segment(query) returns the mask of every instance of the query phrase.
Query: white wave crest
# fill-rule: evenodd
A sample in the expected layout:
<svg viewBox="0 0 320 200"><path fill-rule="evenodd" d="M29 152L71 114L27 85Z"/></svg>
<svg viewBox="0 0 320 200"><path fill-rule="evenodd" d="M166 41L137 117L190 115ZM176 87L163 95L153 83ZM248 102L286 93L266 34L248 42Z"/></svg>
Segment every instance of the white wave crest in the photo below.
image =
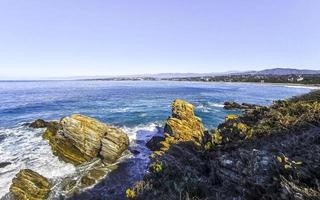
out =
<svg viewBox="0 0 320 200"><path fill-rule="evenodd" d="M223 108L224 106L224 104L215 103L211 102L208 102L208 105L214 107Z"/></svg>
<svg viewBox="0 0 320 200"><path fill-rule="evenodd" d="M296 85L285 85L284 87L292 88L305 89L309 89L313 90L316 89L320 89L320 87L318 86L310 86Z"/></svg>
<svg viewBox="0 0 320 200"><path fill-rule="evenodd" d="M127 127L125 126L120 128L128 135L130 142L133 142L137 140L142 140L146 141L156 134L158 131L158 127L161 126L160 123L149 123L151 124L144 125L140 125L133 127Z"/></svg>
<svg viewBox="0 0 320 200"><path fill-rule="evenodd" d="M42 175L50 179L53 178L59 178L75 172L75 168L73 165L62 162L57 157L53 155L50 147L48 143L41 137L43 130L39 130L31 129L24 127L20 126L15 128L7 129L0 129L0 135L2 135L6 138L0 143L0 154L1 162L7 162L12 163L0 169L0 198L6 194L9 190L10 185L12 180L17 173L22 169L26 169L27 168L37 172Z"/></svg>

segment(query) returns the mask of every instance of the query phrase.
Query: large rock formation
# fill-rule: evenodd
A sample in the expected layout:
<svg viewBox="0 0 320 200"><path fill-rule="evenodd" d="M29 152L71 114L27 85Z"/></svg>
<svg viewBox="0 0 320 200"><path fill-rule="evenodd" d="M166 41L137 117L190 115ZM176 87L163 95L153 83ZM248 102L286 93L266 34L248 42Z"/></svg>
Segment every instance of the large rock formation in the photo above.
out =
<svg viewBox="0 0 320 200"><path fill-rule="evenodd" d="M201 145L203 136L204 136L204 128L200 118L196 117L194 113L194 106L191 104L185 101L178 99L172 103L172 117L169 118L166 123L164 132L168 134L178 141L192 141L197 145Z"/></svg>
<svg viewBox="0 0 320 200"><path fill-rule="evenodd" d="M14 194L15 199L20 200L42 200L47 199L50 191L50 185L47 179L39 174L31 170L27 169L22 169L16 176L12 181L12 185L10 187L10 192Z"/></svg>
<svg viewBox="0 0 320 200"><path fill-rule="evenodd" d="M148 148L152 150L157 154L161 154L165 151L168 150L171 145L176 143L183 142L187 142L189 141L194 143L197 147L201 146L204 135L204 128L200 118L196 117L194 111L194 106L188 102L178 99L172 103L172 116L168 118L165 125L164 132L165 137L164 139L153 137L148 143ZM155 147L154 148L150 146L152 143ZM159 144L155 144L158 139Z"/></svg>
<svg viewBox="0 0 320 200"><path fill-rule="evenodd" d="M48 127L43 138L48 139L54 153L65 161L77 165L101 156L104 161L109 163L116 161L127 148L129 144L129 140L126 134L121 130L103 123L95 119L85 116L76 114L69 117L63 118L57 126Z"/></svg>

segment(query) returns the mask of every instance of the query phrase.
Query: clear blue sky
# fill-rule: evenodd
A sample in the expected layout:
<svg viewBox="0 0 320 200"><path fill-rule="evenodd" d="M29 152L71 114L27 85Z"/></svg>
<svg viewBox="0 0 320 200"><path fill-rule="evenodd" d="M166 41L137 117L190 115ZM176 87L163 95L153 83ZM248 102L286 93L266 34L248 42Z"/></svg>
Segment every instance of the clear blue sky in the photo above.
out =
<svg viewBox="0 0 320 200"><path fill-rule="evenodd" d="M217 72L233 70L255 70L276 67L292 67L299 68L320 69L320 0L314 0L135 0L0 0L0 78L20 78L101 75L132 74L168 72Z"/></svg>

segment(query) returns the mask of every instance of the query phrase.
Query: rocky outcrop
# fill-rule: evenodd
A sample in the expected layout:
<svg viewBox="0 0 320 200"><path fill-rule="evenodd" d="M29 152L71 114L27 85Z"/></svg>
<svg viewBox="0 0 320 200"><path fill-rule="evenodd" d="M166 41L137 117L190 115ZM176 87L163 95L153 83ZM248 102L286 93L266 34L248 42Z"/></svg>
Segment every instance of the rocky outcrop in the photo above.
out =
<svg viewBox="0 0 320 200"><path fill-rule="evenodd" d="M42 200L47 199L48 196L50 191L50 185L47 179L39 174L29 169L22 169L16 176L12 181L12 185L10 187L10 192L14 194L15 199L20 200Z"/></svg>
<svg viewBox="0 0 320 200"><path fill-rule="evenodd" d="M239 109L244 110L255 109L261 107L263 107L255 104L251 104L245 103L240 104L236 102L228 102L228 101L224 103L224 109L230 110L233 109Z"/></svg>
<svg viewBox="0 0 320 200"><path fill-rule="evenodd" d="M48 123L49 122L47 122L42 119L38 119L33 122L29 124L28 124L30 128L46 128Z"/></svg>
<svg viewBox="0 0 320 200"><path fill-rule="evenodd" d="M196 145L200 146L202 142L202 139L204 135L204 128L200 118L196 117L194 113L194 106L191 104L185 101L178 99L172 103L172 116L167 120L164 131L165 133L174 138L174 140L179 141L191 141L195 143Z"/></svg>
<svg viewBox="0 0 320 200"><path fill-rule="evenodd" d="M172 104L172 116L167 119L164 129L164 137L160 137L154 136L147 144L147 146L150 150L155 151L152 157L156 154L159 155L166 151L170 148L171 144L175 144L181 142L191 142L195 144L195 146L200 147L203 141L204 131L205 131L202 123L201 119L195 116L194 109L195 109L193 105L185 101L180 99L176 99Z"/></svg>
<svg viewBox="0 0 320 200"><path fill-rule="evenodd" d="M81 115L72 115L72 116L63 118L60 123L55 126L48 127L43 136L46 139L48 139L54 153L55 154L65 161L78 165L97 157L102 157L103 160L108 163L116 161L127 148L129 144L129 140L126 134L121 130L103 123L95 119Z"/></svg>
<svg viewBox="0 0 320 200"><path fill-rule="evenodd" d="M45 128L56 127L59 123L56 121L52 121L48 122L42 119L38 119L33 122L31 123L26 123L25 125L31 128L39 129L40 128Z"/></svg>

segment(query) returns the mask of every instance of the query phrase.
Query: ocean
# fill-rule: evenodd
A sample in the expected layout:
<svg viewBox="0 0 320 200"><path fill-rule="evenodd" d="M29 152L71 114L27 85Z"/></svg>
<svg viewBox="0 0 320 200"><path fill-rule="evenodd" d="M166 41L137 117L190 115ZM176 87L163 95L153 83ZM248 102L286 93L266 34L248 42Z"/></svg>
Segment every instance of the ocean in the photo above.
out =
<svg viewBox="0 0 320 200"><path fill-rule="evenodd" d="M150 152L144 145L153 135L161 134L165 121L171 113L171 103L174 99L181 98L194 104L196 108L196 113L202 120L205 128L212 129L222 122L227 114L238 113L237 111L225 111L222 104L226 101L233 101L251 103L263 105L270 105L274 100L283 99L309 92L311 88L297 87L290 87L283 85L240 83L210 83L188 82L150 81L125 81L121 82L105 81L1 81L0 86L0 198L5 199L12 179L20 169L29 168L50 179L56 186L54 190L50 195L50 199L65 199L64 195L60 188L60 184L65 176L75 176L83 170L63 162L53 155L47 142L41 136L44 130L40 129L31 129L22 124L31 122L39 118L47 120L58 120L62 117L77 113L86 115L123 129L130 137L130 149L140 153L122 158L117 171L113 171L103 182L85 191L80 191L78 199L85 199L86 195L92 195L102 199L112 195L113 190L120 190L141 178L147 169Z"/></svg>

